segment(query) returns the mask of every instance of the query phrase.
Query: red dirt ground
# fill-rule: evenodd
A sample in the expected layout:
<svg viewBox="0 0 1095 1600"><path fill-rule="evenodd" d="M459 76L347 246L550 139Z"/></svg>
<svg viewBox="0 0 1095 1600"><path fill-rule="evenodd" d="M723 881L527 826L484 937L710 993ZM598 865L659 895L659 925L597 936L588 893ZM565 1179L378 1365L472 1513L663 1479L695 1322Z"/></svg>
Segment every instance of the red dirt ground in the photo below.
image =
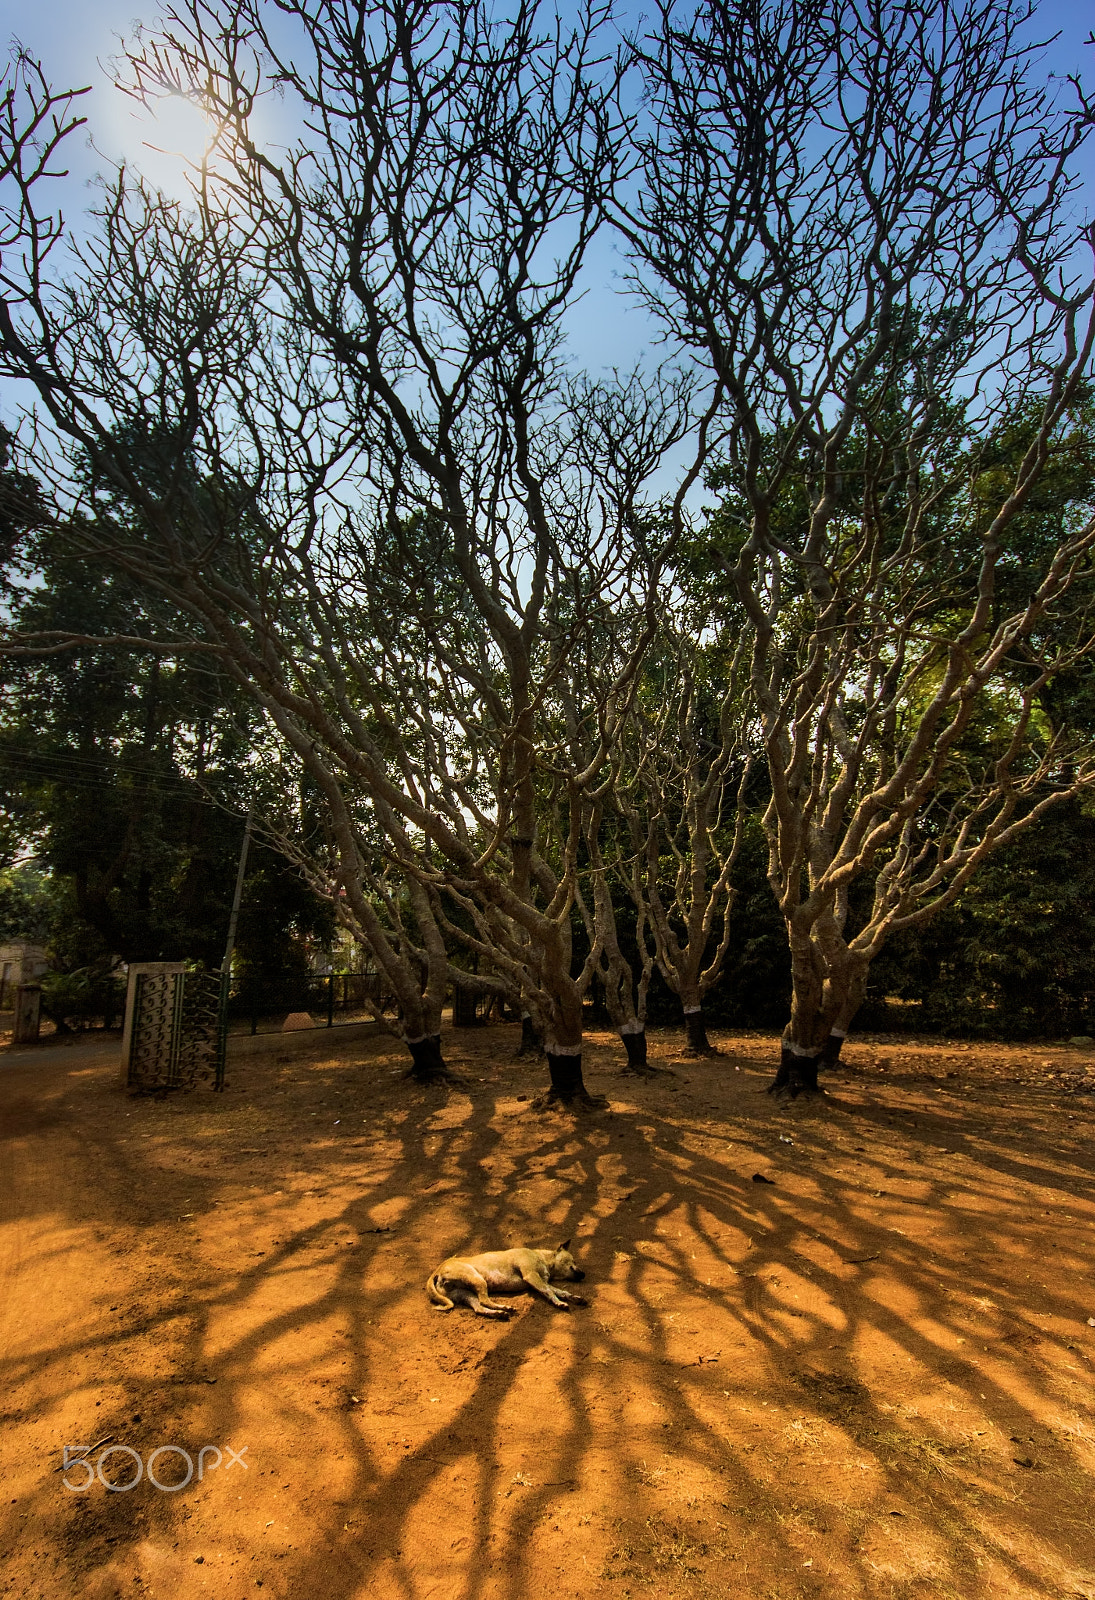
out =
<svg viewBox="0 0 1095 1600"><path fill-rule="evenodd" d="M718 1060L684 1061L677 1034L652 1035L651 1056L678 1074L645 1082L619 1076L619 1043L596 1035L585 1059L588 1085L610 1097L610 1113L576 1118L531 1107L545 1070L513 1059L513 1029L449 1034L446 1053L469 1081L453 1090L410 1087L395 1043L319 1037L310 1055L271 1051L233 1066L227 1093L129 1100L115 1087L115 1045L73 1044L0 1057L0 1356L4 1453L0 1594L14 1597L335 1600L545 1600L550 1597L870 1597L1095 1597L1095 1431L1091 1053L1079 1050L857 1040L823 1101L779 1106L763 1093L776 1049L771 1038L731 1036ZM561 1313L526 1297L509 1324L430 1309L422 1284L447 1253L567 1238L588 1274L589 1309ZM62 1447L97 1444L105 1480L127 1481L134 1458L101 1455L103 1439L148 1456L161 1445L222 1448L183 1489L66 1489ZM153 1466L162 1483L178 1481L184 1459L165 1454Z"/></svg>

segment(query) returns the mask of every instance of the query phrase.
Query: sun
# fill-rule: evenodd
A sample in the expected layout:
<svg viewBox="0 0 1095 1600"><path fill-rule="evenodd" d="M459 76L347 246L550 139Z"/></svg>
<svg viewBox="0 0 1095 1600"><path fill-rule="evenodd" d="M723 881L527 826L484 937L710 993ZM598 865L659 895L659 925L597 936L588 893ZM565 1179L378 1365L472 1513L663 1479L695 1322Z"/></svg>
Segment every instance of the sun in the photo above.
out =
<svg viewBox="0 0 1095 1600"><path fill-rule="evenodd" d="M190 163L200 163L213 141L213 129L208 118L193 102L179 94L172 94L161 99L157 104L154 112L148 112L139 119L143 127L142 145L159 155Z"/></svg>
<svg viewBox="0 0 1095 1600"><path fill-rule="evenodd" d="M194 171L209 154L216 137L212 121L190 100L180 94L167 94L153 104L136 108L128 97L124 115L115 123L116 146L127 165L139 171L152 186L175 199L184 199L191 192Z"/></svg>

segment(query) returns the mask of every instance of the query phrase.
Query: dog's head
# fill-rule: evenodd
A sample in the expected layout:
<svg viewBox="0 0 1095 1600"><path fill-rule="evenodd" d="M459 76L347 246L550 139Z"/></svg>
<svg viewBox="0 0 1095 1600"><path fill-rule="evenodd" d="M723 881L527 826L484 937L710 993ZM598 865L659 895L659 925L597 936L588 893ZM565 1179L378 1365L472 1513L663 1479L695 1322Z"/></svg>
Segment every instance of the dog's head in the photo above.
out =
<svg viewBox="0 0 1095 1600"><path fill-rule="evenodd" d="M586 1275L576 1264L569 1251L570 1239L558 1246L552 1259L549 1276L564 1281L583 1281Z"/></svg>

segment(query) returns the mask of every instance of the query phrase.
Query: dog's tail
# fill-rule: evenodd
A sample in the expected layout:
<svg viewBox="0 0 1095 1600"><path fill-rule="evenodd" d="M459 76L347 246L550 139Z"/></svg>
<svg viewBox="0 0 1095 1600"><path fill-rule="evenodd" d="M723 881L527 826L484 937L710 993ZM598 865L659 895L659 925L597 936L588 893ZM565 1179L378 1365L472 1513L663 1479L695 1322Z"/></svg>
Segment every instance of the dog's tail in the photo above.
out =
<svg viewBox="0 0 1095 1600"><path fill-rule="evenodd" d="M446 1296L440 1287L438 1272L434 1272L426 1283L426 1291L429 1298L436 1308L445 1311L453 1309L455 1302Z"/></svg>

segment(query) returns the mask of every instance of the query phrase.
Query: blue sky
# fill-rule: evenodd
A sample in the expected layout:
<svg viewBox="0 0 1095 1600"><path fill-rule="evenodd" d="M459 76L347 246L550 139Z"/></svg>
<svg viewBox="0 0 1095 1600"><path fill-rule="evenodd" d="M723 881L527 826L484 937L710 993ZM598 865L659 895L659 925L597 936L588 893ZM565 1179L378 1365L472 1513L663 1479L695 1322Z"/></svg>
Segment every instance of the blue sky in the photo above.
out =
<svg viewBox="0 0 1095 1600"><path fill-rule="evenodd" d="M151 27L158 13L154 0L145 8L140 0L41 0L34 6L23 0L0 0L0 43L17 39L42 62L57 87L92 85L82 107L90 122L87 131L105 157L124 156L167 190L183 192L180 161L151 150L148 145L165 134L141 119L138 108L114 87L107 67L121 34L130 34L135 17ZM597 245L589 267L587 297L570 319L570 342L580 365L596 368L611 364L632 367L649 330L644 316L615 293L623 264L607 237ZM1049 54L1049 67L1062 75L1081 67L1089 81L1095 83L1095 50L1083 48L1095 16L1089 0L1047 0L1038 8L1044 34L1061 33ZM70 217L90 202L87 184L101 162L78 134L69 155L73 178L65 187L65 208ZM180 108L181 122L169 135L196 154L200 119L188 120L187 108ZM623 2L622 13L638 19L643 8Z"/></svg>
<svg viewBox="0 0 1095 1600"><path fill-rule="evenodd" d="M116 49L119 34L129 34L135 18L152 27L158 14L155 2L143 7L140 0L41 0L34 6L23 0L0 0L0 30L5 41L17 39L41 59L57 83L93 85L92 121L95 137L106 153L136 156L142 149L142 132L134 113L100 67ZM1046 0L1037 8L1046 34L1059 32L1061 37L1050 53L1050 65L1061 74L1073 71L1085 56L1090 77L1094 52L1082 48L1095 23L1095 10L1087 0ZM620 14L640 16L642 7L623 4Z"/></svg>

